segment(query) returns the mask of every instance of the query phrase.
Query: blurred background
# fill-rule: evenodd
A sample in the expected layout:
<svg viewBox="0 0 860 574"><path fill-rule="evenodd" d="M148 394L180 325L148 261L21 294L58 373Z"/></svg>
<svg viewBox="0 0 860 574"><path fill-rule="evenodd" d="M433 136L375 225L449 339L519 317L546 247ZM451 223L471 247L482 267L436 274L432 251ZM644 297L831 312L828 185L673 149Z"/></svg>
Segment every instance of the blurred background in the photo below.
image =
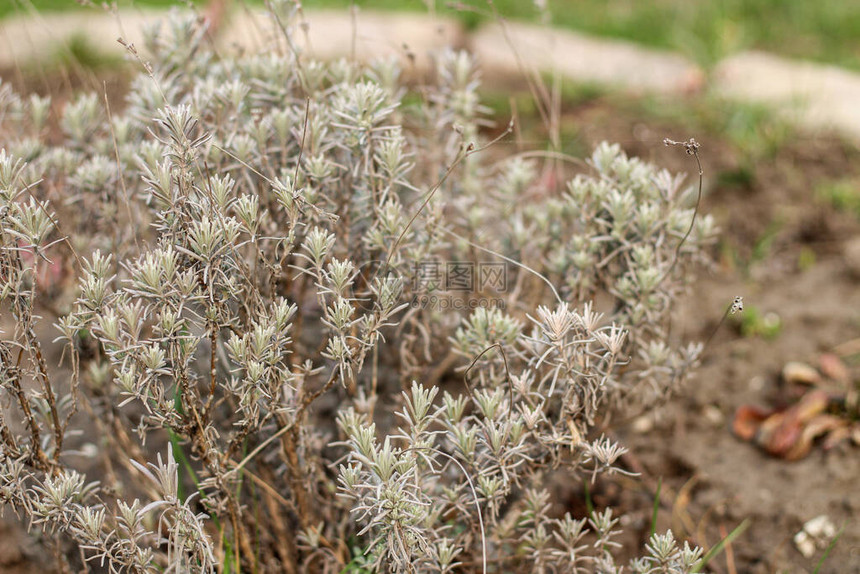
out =
<svg viewBox="0 0 860 574"><path fill-rule="evenodd" d="M526 21L540 21L546 11L555 26L613 38L625 39L648 46L676 50L704 66L711 65L723 58L741 50L760 49L783 55L860 69L860 3L843 0L715 0L707 2L691 2L683 0L662 0L651 2L632 0L495 0L493 4L497 13L507 18ZM363 9L425 13L429 11L457 19L470 29L493 17L492 9L483 1L446 2L430 0L311 0L302 3L306 9L340 9L355 5ZM101 5L101 2L85 0L7 0L0 4L0 18L35 11L44 12L79 10L81 4ZM142 9L184 4L173 0L121 0L114 2L120 9L135 7ZM192 3L203 10L207 4L225 4L224 0L199 1ZM251 1L249 5L264 3Z"/></svg>
<svg viewBox="0 0 860 574"><path fill-rule="evenodd" d="M625 39L647 46L675 50L704 66L712 65L725 57L742 50L759 49L786 56L839 65L851 69L860 69L860 3L843 0L821 0L814 2L799 0L715 0L708 2L690 2L683 0L662 0L651 2L631 0L496 0L492 4L499 15L516 20L539 21L548 15L555 26L613 38ZM340 9L355 5L363 9L425 13L430 12L455 18L468 28L473 28L493 17L493 8L483 1L444 2L439 0L311 0L302 3L306 9ZM102 2L86 0L8 0L0 4L0 17L37 12L74 11L88 4L99 6ZM119 0L111 3L120 8L158 8L189 3L172 0ZM208 4L239 3L234 0L198 0L192 3L203 11ZM262 1L245 1L249 5L263 5Z"/></svg>

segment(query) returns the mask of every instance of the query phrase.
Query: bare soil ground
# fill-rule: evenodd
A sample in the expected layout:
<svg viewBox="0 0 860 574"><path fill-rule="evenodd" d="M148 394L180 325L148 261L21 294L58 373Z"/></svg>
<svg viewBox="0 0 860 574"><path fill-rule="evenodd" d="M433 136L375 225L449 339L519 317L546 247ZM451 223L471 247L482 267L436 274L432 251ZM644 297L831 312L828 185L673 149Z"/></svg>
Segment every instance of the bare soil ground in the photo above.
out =
<svg viewBox="0 0 860 574"><path fill-rule="evenodd" d="M747 307L777 314L783 324L775 338L745 337L729 322L723 325L706 348L701 369L683 394L661 412L652 428L631 424L617 432L647 476L664 480L657 531L668 527L701 545L712 545L747 517L752 525L709 568L716 572L805 572L814 570L823 551L808 560L796 549L792 539L806 521L823 514L845 529L820 572L860 572L860 489L860 448L844 442L828 452L816 447L809 456L795 463L777 459L734 437L729 427L736 408L743 404L772 405L786 398L780 372L787 361L806 361L815 366L819 354L860 336L860 289L845 256L845 246L859 235L860 226L853 215L837 211L816 193L825 182L855 177L860 169L858 148L831 136L790 133L770 152L755 158L722 130L708 129L692 115L674 114L672 118L651 118L641 113L641 102L618 105L600 98L568 109L562 123L576 127L585 147L603 139L620 142L628 152L695 176L695 165L677 149L663 147L662 138L695 138L700 142L706 192L701 210L714 214L723 231L715 269L698 276L692 293L678 308L676 329L685 339L708 340L734 296L743 295ZM631 505L631 514L649 527L653 488L637 497L610 496L608 501ZM856 385L857 367L848 360Z"/></svg>

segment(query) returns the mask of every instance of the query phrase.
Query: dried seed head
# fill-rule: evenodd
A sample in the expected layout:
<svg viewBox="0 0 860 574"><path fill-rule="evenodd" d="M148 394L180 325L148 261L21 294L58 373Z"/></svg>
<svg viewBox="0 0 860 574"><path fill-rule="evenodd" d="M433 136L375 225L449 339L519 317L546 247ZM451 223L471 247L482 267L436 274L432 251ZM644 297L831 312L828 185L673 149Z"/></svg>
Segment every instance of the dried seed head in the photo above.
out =
<svg viewBox="0 0 860 574"><path fill-rule="evenodd" d="M740 296L736 296L733 301L730 312L733 314L743 311L744 307L743 306L743 297Z"/></svg>

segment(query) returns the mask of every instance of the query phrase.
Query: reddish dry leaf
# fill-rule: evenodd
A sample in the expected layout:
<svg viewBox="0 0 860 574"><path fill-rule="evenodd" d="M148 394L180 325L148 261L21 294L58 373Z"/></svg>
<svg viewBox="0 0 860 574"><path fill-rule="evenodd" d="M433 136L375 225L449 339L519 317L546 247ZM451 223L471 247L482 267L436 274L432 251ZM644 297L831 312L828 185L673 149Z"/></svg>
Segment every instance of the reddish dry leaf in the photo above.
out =
<svg viewBox="0 0 860 574"><path fill-rule="evenodd" d="M754 441L771 455L791 460L796 460L808 454L815 439L825 433L835 431L848 425L845 421L836 416L823 414L830 403L830 396L824 390L816 389L805 394L799 402L788 409L777 411L746 405L738 408L733 423L733 431L740 438Z"/></svg>
<svg viewBox="0 0 860 574"><path fill-rule="evenodd" d="M758 429L763 421L773 414L774 410L769 410L750 405L741 405L736 411L732 426L734 434L743 440L749 441L754 438Z"/></svg>
<svg viewBox="0 0 860 574"><path fill-rule="evenodd" d="M813 438L805 433L801 433L796 441L785 452L780 455L784 460L793 461L799 460L807 456L811 450L813 442Z"/></svg>
<svg viewBox="0 0 860 574"><path fill-rule="evenodd" d="M850 372L842 360L836 355L832 353L823 353L819 359L819 365L821 373L832 380L846 385L850 380Z"/></svg>
<svg viewBox="0 0 860 574"><path fill-rule="evenodd" d="M785 411L780 418L772 423L770 419L763 424L757 436L757 440L771 454L793 460L806 455L816 435L808 432L807 423L826 410L829 400L827 393L817 389L806 394L800 402ZM775 414L771 419L777 418Z"/></svg>
<svg viewBox="0 0 860 574"><path fill-rule="evenodd" d="M851 436L851 430L846 421L840 420L840 424L828 432L828 433L822 445L823 450L829 450L833 448L843 441L847 439Z"/></svg>
<svg viewBox="0 0 860 574"><path fill-rule="evenodd" d="M789 362L785 364L782 373L783 380L787 383L792 384L816 385L821 382L821 375L816 369L805 363L797 362Z"/></svg>
<svg viewBox="0 0 860 574"><path fill-rule="evenodd" d="M790 451L800 438L802 433L802 428L795 413L787 411L773 415L763 422L755 437L755 441L769 453L775 456L784 457L786 453Z"/></svg>
<svg viewBox="0 0 860 574"><path fill-rule="evenodd" d="M830 396L826 391L819 389L811 391L805 395L797 405L788 410L796 410L799 422L803 423L810 420L814 417L826 410L830 401Z"/></svg>
<svg viewBox="0 0 860 574"><path fill-rule="evenodd" d="M831 415L821 415L808 422L796 443L791 449L786 452L784 458L787 460L798 460L806 456L811 450L814 440L823 434L830 433L828 441L833 433L844 427L846 423L838 417ZM825 449L830 448L825 441Z"/></svg>

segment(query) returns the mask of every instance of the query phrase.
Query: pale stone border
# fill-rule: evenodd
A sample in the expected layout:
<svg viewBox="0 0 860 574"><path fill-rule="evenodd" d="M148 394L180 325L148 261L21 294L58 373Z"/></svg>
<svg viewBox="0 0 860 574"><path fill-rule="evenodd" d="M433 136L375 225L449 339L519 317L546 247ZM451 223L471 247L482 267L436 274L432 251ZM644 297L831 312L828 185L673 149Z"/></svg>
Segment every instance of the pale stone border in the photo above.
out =
<svg viewBox="0 0 860 574"><path fill-rule="evenodd" d="M117 16L93 10L83 10L65 13L37 14L31 17L18 15L0 20L0 67L7 68L47 60L59 54L77 36L85 39L88 44L101 53L108 55L123 56L124 50L116 41L120 37L137 46L141 45L144 27L157 24L165 15L165 11L153 10L123 10Z"/></svg>
<svg viewBox="0 0 860 574"><path fill-rule="evenodd" d="M493 24L483 25L471 38L470 46L487 72L509 75L519 73L518 66L530 66L540 71L555 71L565 78L577 82L615 87L634 92L667 93L681 93L697 91L703 86L704 74L694 63L674 53L649 49L628 42L598 38L570 31L517 23Z"/></svg>
<svg viewBox="0 0 860 574"><path fill-rule="evenodd" d="M713 84L718 93L732 99L765 104L780 110L806 128L835 130L860 141L860 74L847 71L838 67L791 60L759 52L744 52L728 58L719 63L715 70Z"/></svg>

